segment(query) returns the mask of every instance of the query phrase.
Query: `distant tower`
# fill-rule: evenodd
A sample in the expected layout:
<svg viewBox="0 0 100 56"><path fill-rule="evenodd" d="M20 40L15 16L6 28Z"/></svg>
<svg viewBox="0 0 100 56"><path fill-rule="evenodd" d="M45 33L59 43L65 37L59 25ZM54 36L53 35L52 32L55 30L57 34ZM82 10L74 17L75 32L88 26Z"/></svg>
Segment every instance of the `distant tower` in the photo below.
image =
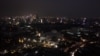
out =
<svg viewBox="0 0 100 56"><path fill-rule="evenodd" d="M38 15L36 14L31 17L34 19L39 19Z"/></svg>
<svg viewBox="0 0 100 56"><path fill-rule="evenodd" d="M83 18L83 22L82 25L85 25L86 23L87 18Z"/></svg>
<svg viewBox="0 0 100 56"><path fill-rule="evenodd" d="M35 15L36 19L40 19L39 18L38 14Z"/></svg>

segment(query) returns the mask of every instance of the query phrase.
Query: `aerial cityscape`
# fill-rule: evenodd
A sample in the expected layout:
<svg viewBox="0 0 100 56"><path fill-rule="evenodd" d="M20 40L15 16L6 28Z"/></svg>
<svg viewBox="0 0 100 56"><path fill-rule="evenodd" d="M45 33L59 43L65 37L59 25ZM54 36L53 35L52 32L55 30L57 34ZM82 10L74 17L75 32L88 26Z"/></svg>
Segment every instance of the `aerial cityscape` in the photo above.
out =
<svg viewBox="0 0 100 56"><path fill-rule="evenodd" d="M100 54L100 0L0 0L0 56L99 56Z"/></svg>
<svg viewBox="0 0 100 56"><path fill-rule="evenodd" d="M88 18L84 17L80 18L76 18L58 17L49 17L51 16L43 17L39 17L36 13L35 15L31 14L23 16L7 17L2 17L0 20L0 52L0 56L96 56L100 54L100 22L100 18Z"/></svg>

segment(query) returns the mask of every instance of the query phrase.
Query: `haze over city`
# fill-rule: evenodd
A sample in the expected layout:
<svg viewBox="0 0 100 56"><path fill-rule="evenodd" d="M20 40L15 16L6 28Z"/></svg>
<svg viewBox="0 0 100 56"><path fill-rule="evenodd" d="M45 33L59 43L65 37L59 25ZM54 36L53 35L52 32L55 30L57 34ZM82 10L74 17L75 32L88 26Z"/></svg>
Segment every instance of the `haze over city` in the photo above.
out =
<svg viewBox="0 0 100 56"><path fill-rule="evenodd" d="M35 14L36 13L40 15L41 16L61 16L76 17L99 17L100 15L100 0L0 0L0 16L10 16L23 15L31 13Z"/></svg>

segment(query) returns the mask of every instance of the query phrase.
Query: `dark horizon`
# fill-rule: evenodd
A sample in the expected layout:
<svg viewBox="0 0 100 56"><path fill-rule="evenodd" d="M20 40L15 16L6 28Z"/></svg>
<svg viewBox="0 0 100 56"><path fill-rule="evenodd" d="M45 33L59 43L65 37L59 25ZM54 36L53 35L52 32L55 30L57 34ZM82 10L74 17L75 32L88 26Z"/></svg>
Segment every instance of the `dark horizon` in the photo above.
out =
<svg viewBox="0 0 100 56"><path fill-rule="evenodd" d="M40 1L36 0L8 0L10 1L6 0L0 0L0 16L13 16L20 15L24 15L32 13L35 14L35 13L39 15L40 16L60 16L75 17L100 17L100 1L98 0L90 0L92 1L84 0L44 0Z"/></svg>

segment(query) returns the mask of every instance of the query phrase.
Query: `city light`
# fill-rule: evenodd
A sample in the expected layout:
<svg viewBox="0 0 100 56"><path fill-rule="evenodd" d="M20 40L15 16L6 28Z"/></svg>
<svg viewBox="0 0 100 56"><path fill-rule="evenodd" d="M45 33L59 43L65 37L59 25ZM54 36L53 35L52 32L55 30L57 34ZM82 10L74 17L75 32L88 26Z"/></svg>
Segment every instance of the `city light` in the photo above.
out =
<svg viewBox="0 0 100 56"><path fill-rule="evenodd" d="M1 28L0 29L1 38L0 39L0 55L3 56L7 56L5 55L12 56L32 56L39 56L53 55L58 56L56 55L67 56L75 56L79 55L81 56L85 54L83 54L85 51L87 56L88 56L88 51L92 52L91 49L94 51L96 49L98 49L98 50L94 52L98 52L99 48L100 48L100 35L99 22L100 20L97 19L94 21L95 18L90 20L89 18L85 17L80 18L76 18L58 17L50 17L52 16L44 17L39 17L36 15L32 15L33 14L29 15L23 16L7 17L2 19L0 23ZM93 46L95 47L92 47Z"/></svg>

